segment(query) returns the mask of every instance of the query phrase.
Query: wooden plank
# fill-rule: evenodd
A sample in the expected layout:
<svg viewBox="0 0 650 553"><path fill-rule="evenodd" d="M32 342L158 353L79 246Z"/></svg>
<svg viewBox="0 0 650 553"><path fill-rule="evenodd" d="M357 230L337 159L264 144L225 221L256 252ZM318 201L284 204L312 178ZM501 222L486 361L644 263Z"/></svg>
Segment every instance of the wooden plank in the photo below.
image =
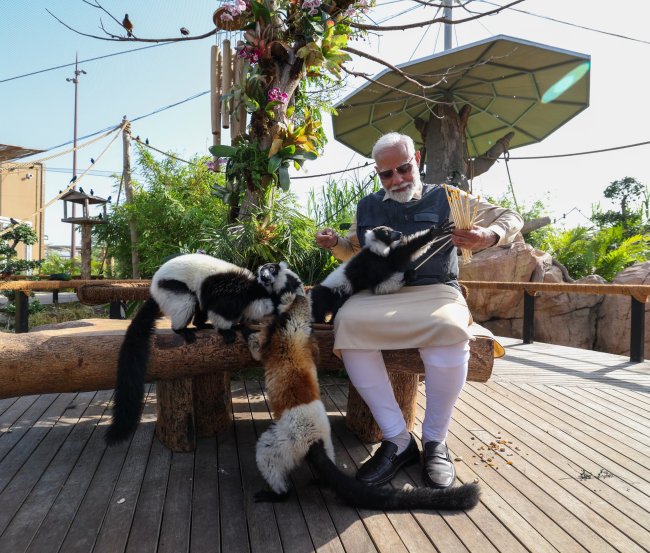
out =
<svg viewBox="0 0 650 553"><path fill-rule="evenodd" d="M248 553L250 549L248 537L248 525L245 508L245 500L243 492L234 424L228 430L217 436L218 471L219 475L219 511L221 515L220 523L221 527L221 551L229 553ZM243 390L243 382L233 382L231 388L233 396Z"/></svg>
<svg viewBox="0 0 650 553"><path fill-rule="evenodd" d="M11 519L15 514L43 474L79 418L83 413L95 394L91 392L86 392L75 397L74 405L70 403L70 398L63 398L54 402L57 406L58 415L54 415L45 429L47 434L39 433L40 443L31 451L29 456L15 473L0 495L0 535L4 532ZM8 456L2 464L11 464L12 456ZM70 409L65 410L65 406L71 406ZM35 427L30 430L39 430Z"/></svg>
<svg viewBox="0 0 650 553"><path fill-rule="evenodd" d="M161 527L166 493L170 469L172 453L160 443L158 439L153 439L151 448L129 536L126 551L128 553L156 553Z"/></svg>
<svg viewBox="0 0 650 553"><path fill-rule="evenodd" d="M648 466L650 462L650 440L637 431L627 429L621 425L614 424L606 414L596 412L584 406L571 392L576 388L572 386L565 390L545 385L543 386L524 386L518 387L514 390L538 398L540 408L565 422L568 426L580 430L595 440L608 443L614 440L618 443L617 449L643 466Z"/></svg>
<svg viewBox="0 0 650 553"><path fill-rule="evenodd" d="M255 448L258 436L269 426L270 414L262 391L258 381L244 381L237 394L233 396L233 410L237 425L236 430L239 447L247 517L260 522L249 526L251 552L280 552L285 548L289 550L310 550L313 546L302 513L294 501L289 500L277 505L269 503L255 503L253 497L257 491L265 489L266 485L257 468L255 457ZM282 513L276 513L276 506Z"/></svg>
<svg viewBox="0 0 650 553"><path fill-rule="evenodd" d="M90 552L94 547L105 516L113 498L113 493L124 463L132 443L139 444L143 433L148 434L153 430L146 424L140 424L137 429L132 440L107 448L103 457L87 489L78 511L61 546L60 550L67 553Z"/></svg>
<svg viewBox="0 0 650 553"><path fill-rule="evenodd" d="M531 439L527 432L506 420L500 420L500 414L484 402L479 404L467 399L464 394L457 406L453 420L465 428L481 428L483 432L475 432L475 440L471 440L474 453L468 462L482 464L478 456L478 444L486 444L480 439L490 435L495 441L498 434L507 443L503 445L505 452L494 452L487 449L495 460L494 464L508 476L512 470L520 471L533 480L543 485L544 489L556 497L561 498L562 503L591 528L611 544L622 545L625 551L642 551L625 534L635 533L637 543L650 538L650 533L620 511L612 512L610 504L605 503L597 490L591 490L568 472L563 470L567 465L567 459L559 456L555 450ZM619 496L610 499L625 499ZM505 464L509 461L513 462L511 466ZM523 449L526 455L520 454ZM499 420L498 425L493 419Z"/></svg>
<svg viewBox="0 0 650 553"><path fill-rule="evenodd" d="M622 431L632 435L630 431L634 431L634 436L640 436L643 441L646 445L650 445L650 438L647 434L648 423L650 422L647 417L640 417L632 416L624 411L614 404L607 404L596 398L587 392L576 386L569 387L561 386L559 387L555 385L551 387L557 392L565 395L570 394L573 400L579 399L576 403L581 409L609 419L610 424L614 425Z"/></svg>
<svg viewBox="0 0 650 553"><path fill-rule="evenodd" d="M140 491L149 454L154 436L155 412L153 403L147 394L141 419L138 429L132 439L127 455L108 503L106 512L92 553L111 553L124 550L126 546Z"/></svg>
<svg viewBox="0 0 650 553"><path fill-rule="evenodd" d="M56 499L39 528L26 551L30 553L40 553L52 551L58 551L76 514L85 494L87 488L100 462L105 450L104 429L110 418L110 411L106 409L93 430L92 434L65 483L61 483L62 488ZM110 398L111 392L109 391L106 396L98 394L94 401L100 401L106 397Z"/></svg>
<svg viewBox="0 0 650 553"><path fill-rule="evenodd" d="M614 395L612 395L613 387L590 387L580 391L587 394L587 397L591 397L623 415L643 424L650 427L650 413L646 405L640 406L629 400L622 400Z"/></svg>
<svg viewBox="0 0 650 553"><path fill-rule="evenodd" d="M559 435L553 436L549 433L548 428L553 428L529 413L524 405L523 411L525 416L521 416L520 411L521 407L515 403L511 404L505 390L493 395L490 390L480 387L465 387L480 404L492 409L501 415L495 419L499 424L505 424L505 419L523 429L537 440L549 448L550 454L546 457L550 460L563 458L567 459L565 470L574 472L569 477L578 478L584 472L596 475L603 467L602 463L603 459L595 454L593 450L585 447L578 441ZM619 478L608 478L600 481L600 486L608 486L643 509L648 500L648 496L631 486L625 481ZM610 462L606 467L620 474L617 466ZM534 443L521 443L526 447L535 449ZM514 450L519 455L524 455L521 451ZM492 398L499 397L498 401Z"/></svg>
<svg viewBox="0 0 650 553"><path fill-rule="evenodd" d="M211 553L220 551L220 523L218 476L218 465L216 437L198 439L195 455L194 484L192 499L192 513L190 543L190 553Z"/></svg>
<svg viewBox="0 0 650 553"><path fill-rule="evenodd" d="M8 551L24 551L48 513L81 454L106 408L106 404L110 398L110 392L96 393L75 424L67 439L63 442L50 463L40 477L2 535L2 545ZM69 410L66 415L70 414Z"/></svg>
<svg viewBox="0 0 650 553"><path fill-rule="evenodd" d="M160 553L183 553L189 550L190 535L191 507L193 479L194 453L173 452L171 460L171 464L165 501L158 551Z"/></svg>
<svg viewBox="0 0 650 553"><path fill-rule="evenodd" d="M15 403L19 398L14 397L12 398L8 398L0 400L0 437L2 436L1 432L5 429L2 423L2 417L3 413ZM27 396L31 397L32 401L38 397L36 396Z"/></svg>
<svg viewBox="0 0 650 553"><path fill-rule="evenodd" d="M13 448L31 430L33 425L53 403L57 399L59 398L59 394L50 394L41 396L28 396L20 399L13 405L13 409L6 413L6 421L9 426L4 428L0 442L0 462L2 462L7 455ZM33 440L28 440L21 445L21 454L24 456L30 449L30 442L33 443ZM52 412L53 417L59 410L59 405L57 404ZM62 401L69 401L75 394L66 396ZM6 485L6 481L0 480L0 490ZM6 465L0 473L0 479L2 474L6 475ZM31 398L37 397L35 401ZM61 409L66 408L64 404ZM29 436L34 436L32 432Z"/></svg>
<svg viewBox="0 0 650 553"><path fill-rule="evenodd" d="M611 387L600 389L598 390L603 394L609 396L611 402L625 404L627 408L632 409L636 412L648 416L650 405L650 393L636 392L628 390L622 390Z"/></svg>
<svg viewBox="0 0 650 553"><path fill-rule="evenodd" d="M575 449L582 450L588 449L588 455L597 463L614 474L618 471L617 476L634 482L634 486L645 494L650 494L650 482L648 481L649 469L620 454L617 449L611 446L611 442L606 444L575 429L572 425L568 425L559 419L539 409L530 410L530 404L522 406L527 410L521 414L529 420L533 416L541 428L545 429L548 435L569 445ZM523 400L518 400L516 396L509 390L511 398L515 401L523 402Z"/></svg>

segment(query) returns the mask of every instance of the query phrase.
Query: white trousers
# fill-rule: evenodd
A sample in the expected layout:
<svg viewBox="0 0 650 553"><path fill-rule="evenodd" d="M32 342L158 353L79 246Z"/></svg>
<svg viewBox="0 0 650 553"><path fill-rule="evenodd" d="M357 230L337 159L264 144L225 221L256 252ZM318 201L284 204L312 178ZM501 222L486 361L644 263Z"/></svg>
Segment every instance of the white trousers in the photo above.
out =
<svg viewBox="0 0 650 553"><path fill-rule="evenodd" d="M464 341L454 345L420 348L419 352L424 365L425 375L426 408L423 426L423 442L433 441L440 442L445 441L450 423L453 408L467 378L469 355L469 341ZM391 438L406 431L405 419L397 403L380 350L353 350L347 349L340 352L350 380L370 409L385 438Z"/></svg>

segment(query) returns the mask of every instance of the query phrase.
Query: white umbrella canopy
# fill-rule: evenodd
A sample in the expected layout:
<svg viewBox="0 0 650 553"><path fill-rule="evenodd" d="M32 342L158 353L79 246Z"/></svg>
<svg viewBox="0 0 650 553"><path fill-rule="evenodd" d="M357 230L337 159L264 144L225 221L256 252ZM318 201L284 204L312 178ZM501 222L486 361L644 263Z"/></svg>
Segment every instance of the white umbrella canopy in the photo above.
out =
<svg viewBox="0 0 650 553"><path fill-rule="evenodd" d="M436 102L452 103L458 112L464 104L472 107L467 126L466 135L469 158L480 156L505 134L511 131L515 133L509 145L510 149L541 141L589 105L590 56L502 35L396 66L402 71L422 83L438 85L424 89L393 70L386 70L345 98L336 107L338 115L333 117L333 126L336 139L366 157L370 157L372 145L381 135L391 131L403 132L411 136L419 148L422 144L422 139L414 124L416 117L427 121Z"/></svg>

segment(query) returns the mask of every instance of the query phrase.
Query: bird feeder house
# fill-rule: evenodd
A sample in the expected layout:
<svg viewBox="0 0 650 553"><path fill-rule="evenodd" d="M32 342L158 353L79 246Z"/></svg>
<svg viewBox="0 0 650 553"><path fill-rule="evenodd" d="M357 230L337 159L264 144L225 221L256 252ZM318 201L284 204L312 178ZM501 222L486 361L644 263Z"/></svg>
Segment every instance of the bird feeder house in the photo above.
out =
<svg viewBox="0 0 650 553"><path fill-rule="evenodd" d="M77 190L71 189L59 198L64 201L64 215L62 222L81 225L81 275L82 279L91 279L91 234L92 226L98 224L107 224L107 206L108 200L91 194L87 194L81 189ZM78 204L82 206L82 212L81 217L72 216L72 207L70 210L71 217L68 216L68 203L73 204ZM96 216L91 216L90 211L90 205L102 206L102 212Z"/></svg>

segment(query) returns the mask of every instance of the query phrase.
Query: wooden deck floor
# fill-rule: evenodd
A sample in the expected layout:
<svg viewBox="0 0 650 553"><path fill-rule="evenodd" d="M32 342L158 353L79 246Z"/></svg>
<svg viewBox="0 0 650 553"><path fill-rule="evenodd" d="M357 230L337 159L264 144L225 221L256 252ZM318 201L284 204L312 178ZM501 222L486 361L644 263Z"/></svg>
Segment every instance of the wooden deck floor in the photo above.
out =
<svg viewBox="0 0 650 553"><path fill-rule="evenodd" d="M150 388L144 421L129 445L106 449L103 440L111 392L32 396L0 401L0 553L39 552L230 552L436 552L642 552L650 548L650 362L631 366L624 357L542 344L525 345L505 338L507 357L497 361L492 379L486 384L468 383L458 403L448 440L461 481L481 481L482 503L469 513L393 512L357 511L341 504L332 493L313 484L310 470L305 464L294 475L296 490L287 502L275 505L253 503L252 494L263 486L254 461L255 438L268 425L270 417L259 381L233 382L235 425L218 439L204 439L194 454L171 454L153 436L155 391ZM345 381L323 378L323 397L330 415L339 467L353 473L372 451L346 430L343 417L347 391ZM399 474L393 485L421 484L417 466ZM420 397L420 421L425 397Z"/></svg>

